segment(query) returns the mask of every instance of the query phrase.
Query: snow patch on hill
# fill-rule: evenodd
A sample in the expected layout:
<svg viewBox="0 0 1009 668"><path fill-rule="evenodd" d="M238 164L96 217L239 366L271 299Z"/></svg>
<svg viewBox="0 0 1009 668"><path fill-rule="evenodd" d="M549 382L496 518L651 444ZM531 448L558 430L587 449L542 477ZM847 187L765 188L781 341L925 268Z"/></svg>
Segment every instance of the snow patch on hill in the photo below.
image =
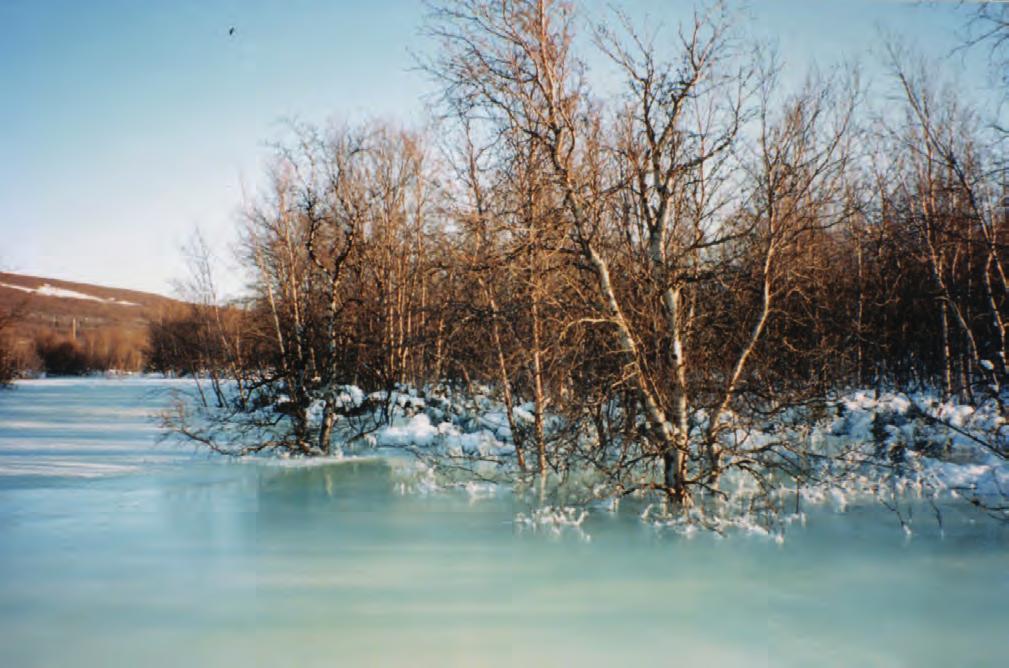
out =
<svg viewBox="0 0 1009 668"><path fill-rule="evenodd" d="M103 298L72 290L56 287L46 283L34 288L6 283L0 283L0 287L13 289L42 296L83 300L92 301L109 304L115 304L125 306L139 306L137 303L109 298Z"/></svg>

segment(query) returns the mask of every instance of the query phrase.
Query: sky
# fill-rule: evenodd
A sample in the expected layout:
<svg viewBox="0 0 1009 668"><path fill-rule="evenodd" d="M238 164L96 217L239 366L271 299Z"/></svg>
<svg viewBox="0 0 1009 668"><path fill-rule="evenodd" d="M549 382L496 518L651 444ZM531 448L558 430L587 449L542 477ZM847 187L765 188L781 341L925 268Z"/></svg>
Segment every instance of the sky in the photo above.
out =
<svg viewBox="0 0 1009 668"><path fill-rule="evenodd" d="M414 54L428 52L432 46L419 34L426 8L419 0L172 0L0 0L0 270L171 294L174 281L185 276L181 247L198 226L227 266L243 199L259 185L271 152L268 144L282 136L285 122L377 118L413 123L422 120L433 84L414 67ZM871 74L880 59L873 51L880 30L903 35L909 45L981 83L980 67L951 55L963 18L955 3L924 4L894 0L751 0L748 12L754 34L777 40L781 54L796 73L812 60L824 68L841 60L860 59ZM693 5L685 0L581 0L589 17L604 18L607 5L620 6L636 21L673 26ZM240 281L226 271L225 289L237 292Z"/></svg>

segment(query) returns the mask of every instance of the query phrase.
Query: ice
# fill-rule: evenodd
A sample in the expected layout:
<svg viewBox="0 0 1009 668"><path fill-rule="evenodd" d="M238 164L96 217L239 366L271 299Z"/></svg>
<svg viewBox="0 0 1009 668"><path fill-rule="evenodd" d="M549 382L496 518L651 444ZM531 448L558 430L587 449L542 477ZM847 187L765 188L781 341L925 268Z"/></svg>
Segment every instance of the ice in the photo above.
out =
<svg viewBox="0 0 1009 668"><path fill-rule="evenodd" d="M4 457L0 467L0 476L49 476L75 478L94 478L140 471L141 467L137 465L116 464L63 458L49 458L33 456L31 457Z"/></svg>
<svg viewBox="0 0 1009 668"><path fill-rule="evenodd" d="M157 441L159 430L153 418L158 406L167 404L169 388L191 387L192 380L181 381L157 377L125 376L116 378L94 377L47 379L18 381L14 389L0 392L0 475L7 479L30 476L60 479L89 479L119 476L145 469L191 460L194 455L192 446L182 448Z"/></svg>
<svg viewBox="0 0 1009 668"><path fill-rule="evenodd" d="M0 396L0 598L0 644L5 665L83 666L270 665L396 665L611 665L661 663L745 666L1002 665L1008 612L1005 602L1006 531L977 514L949 513L939 532L926 504L917 504L913 520L900 524L883 505L862 502L845 488L849 512L837 515L827 489L802 490L803 511L782 518L787 534L746 513L727 521L697 512L674 516L653 499L625 496L617 508L610 498L584 506L549 498L545 502L480 479L450 482L424 461L392 448L338 457L226 459L155 441L150 416L168 399L162 390L187 386L182 380L88 379L34 380ZM916 454L914 475L946 480L950 485L993 485L1006 470L999 459L970 449L971 461L946 462ZM470 440L503 447L486 428L466 433L459 425L397 413L393 427L404 439L431 436L429 450ZM942 429L914 420L884 437L943 439ZM963 424L973 429L996 420L990 408L962 413ZM851 425L871 418L878 405L863 397ZM825 444L847 441L843 431L823 436ZM873 479L866 471L858 483L868 488ZM814 426L827 431L833 417ZM607 489L591 487L593 500ZM876 448L870 429L865 446Z"/></svg>

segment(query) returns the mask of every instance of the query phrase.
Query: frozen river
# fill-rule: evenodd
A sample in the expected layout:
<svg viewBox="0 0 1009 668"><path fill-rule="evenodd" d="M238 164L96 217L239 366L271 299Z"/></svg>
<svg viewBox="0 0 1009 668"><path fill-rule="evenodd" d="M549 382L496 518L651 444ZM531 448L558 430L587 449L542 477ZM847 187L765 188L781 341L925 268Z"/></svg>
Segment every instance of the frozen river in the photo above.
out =
<svg viewBox="0 0 1009 668"><path fill-rule="evenodd" d="M521 508L508 493L473 501L464 491L402 494L398 484L402 474L380 459L307 466L265 462L229 462L155 440L158 431L149 416L165 401L166 380L33 380L0 395L0 666L625 666L1009 666L1009 531L959 510L947 510L945 537L922 515L910 540L887 513L871 507L813 514L806 528L792 527L783 545L755 536L685 538L647 527L633 514L593 513L578 532L530 531L513 522Z"/></svg>

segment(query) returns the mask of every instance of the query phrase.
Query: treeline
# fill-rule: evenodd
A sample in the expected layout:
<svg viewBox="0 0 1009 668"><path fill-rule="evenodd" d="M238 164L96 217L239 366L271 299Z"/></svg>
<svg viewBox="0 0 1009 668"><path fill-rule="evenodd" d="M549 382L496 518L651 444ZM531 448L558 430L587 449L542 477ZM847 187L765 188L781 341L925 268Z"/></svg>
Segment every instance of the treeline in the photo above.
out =
<svg viewBox="0 0 1009 668"><path fill-rule="evenodd" d="M35 366L29 361L29 370L33 367L50 375L81 375L94 372L114 371L127 372L139 372L145 369L145 352L147 348L147 337L144 331L125 331L117 327L101 327L79 333L75 336L61 335L51 331L38 334L34 340Z"/></svg>
<svg viewBox="0 0 1009 668"><path fill-rule="evenodd" d="M759 483L798 473L792 444L752 448L740 434L768 416L850 386L932 387L966 399L999 396L1007 377L1007 230L1002 163L992 131L955 91L936 86L923 68L893 48L888 63L900 103L881 112L865 104L855 72L812 75L795 91L781 85L777 62L738 40L725 13L717 7L661 39L641 33L618 15L618 29L596 28L592 41L624 82L618 96L603 98L594 93L576 42L573 7L545 0L458 0L435 7L426 29L438 55L423 66L443 89L436 132L414 131L376 123L300 129L275 160L268 187L246 211L240 259L251 289L245 302L221 307L213 286L214 263L206 252L194 253L194 310L152 329L152 363L164 370L209 374L214 390L203 399L226 409L227 421L270 431L242 430L243 452L274 447L306 454L330 452L334 426L347 410L338 395L345 384L372 390L445 384L475 393L487 386L505 404L520 470L560 470L575 461L597 468L618 490L657 489L680 501L715 491L726 472L746 473ZM223 447L181 417L178 429L212 447ZM263 412L284 415L285 431Z"/></svg>
<svg viewBox="0 0 1009 668"><path fill-rule="evenodd" d="M140 372L148 368L149 332L141 319L130 323L112 323L98 319L53 314L37 307L29 297L0 306L0 384L6 385L19 378L41 375L80 375L99 372ZM166 315L171 320L175 320L175 315Z"/></svg>
<svg viewBox="0 0 1009 668"><path fill-rule="evenodd" d="M3 366L7 380L44 373L50 375L82 375L90 373L111 371L124 372L139 372L147 369L148 336L144 330L124 330L115 326L91 328L77 333L67 333L51 328L34 327L27 329L12 325L7 329L11 330L0 335L0 362Z"/></svg>

